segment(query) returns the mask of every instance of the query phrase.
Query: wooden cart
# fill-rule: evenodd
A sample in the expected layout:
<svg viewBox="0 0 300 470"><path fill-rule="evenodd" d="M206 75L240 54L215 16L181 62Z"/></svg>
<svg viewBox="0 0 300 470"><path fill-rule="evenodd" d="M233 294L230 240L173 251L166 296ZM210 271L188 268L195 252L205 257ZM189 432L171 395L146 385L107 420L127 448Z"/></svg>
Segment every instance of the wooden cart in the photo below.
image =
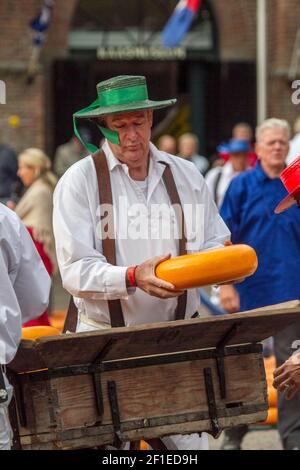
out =
<svg viewBox="0 0 300 470"><path fill-rule="evenodd" d="M15 397L11 409L15 438L14 447L25 449L73 449L97 446L112 443L118 446L122 441L156 438L171 434L207 431L216 437L222 429L240 424L248 424L266 420L268 406L265 374L260 341L280 331L300 318L300 301L293 301L279 306L227 316L160 323L101 331L42 338L36 341L22 341L16 357L10 366L10 378L15 388Z"/></svg>

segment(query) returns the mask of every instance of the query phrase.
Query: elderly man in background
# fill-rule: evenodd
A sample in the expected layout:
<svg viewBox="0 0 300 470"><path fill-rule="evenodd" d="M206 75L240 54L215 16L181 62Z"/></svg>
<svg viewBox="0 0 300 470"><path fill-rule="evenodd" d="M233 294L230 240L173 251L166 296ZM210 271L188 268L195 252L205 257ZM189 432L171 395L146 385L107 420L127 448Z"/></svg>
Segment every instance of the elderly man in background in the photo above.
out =
<svg viewBox="0 0 300 470"><path fill-rule="evenodd" d="M285 166L285 162L289 147L290 128L286 121L272 118L265 121L256 130L256 151L259 160L255 168L247 171L234 178L227 191L221 210L221 214L232 233L232 243L247 243L255 249L258 257L259 267L255 274L240 284L220 287L221 306L229 312L243 311L300 298L299 254L300 250L300 211L294 206L279 217L273 212L279 201L285 197L287 192L280 179L280 175ZM290 402L286 402L280 393L278 403L279 416L278 429L285 449L300 448L300 396L296 396ZM300 320L297 324L284 330L274 338L275 354L278 367L292 354L291 348L294 341L300 338ZM244 433L233 428L226 433L224 448L239 448Z"/></svg>
<svg viewBox="0 0 300 470"><path fill-rule="evenodd" d="M153 110L171 105L177 100L149 101L145 76L118 76L97 84L98 98L93 104L73 115L75 119L94 119L106 139L100 152L88 145L89 150L95 153L72 166L61 179L57 186L54 197L54 228L58 261L64 287L73 295L78 311L77 331L88 331L106 328L175 320L181 318L190 318L196 314L199 300L195 289L184 292L178 290L171 284L155 277L155 268L161 261L188 251L198 251L217 246L222 246L229 237L229 232L217 211L203 178L192 163L159 151L150 141ZM164 444L170 449L206 449L208 445L206 433L202 433L201 437L196 434L163 438ZM179 206L185 221L182 226L174 213L174 197ZM114 211L101 232L101 218L106 217L102 210ZM107 199L113 199L111 204L104 204ZM198 207L202 215L196 218ZM193 216L196 223L193 228L191 224ZM116 225L109 233L113 221ZM106 186L111 183L111 189ZM104 195L105 184L107 189Z"/></svg>

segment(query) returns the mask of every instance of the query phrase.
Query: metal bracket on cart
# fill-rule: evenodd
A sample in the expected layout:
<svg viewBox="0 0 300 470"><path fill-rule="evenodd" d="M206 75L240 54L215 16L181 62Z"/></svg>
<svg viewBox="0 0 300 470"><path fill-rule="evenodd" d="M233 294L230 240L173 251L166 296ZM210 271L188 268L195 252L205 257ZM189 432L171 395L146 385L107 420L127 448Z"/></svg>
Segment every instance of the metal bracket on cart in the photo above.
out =
<svg viewBox="0 0 300 470"><path fill-rule="evenodd" d="M214 438L218 438L222 431L222 429L219 424L216 404L213 384L211 368L205 368L203 371L204 375L206 391L208 404L209 416L211 423L212 431L211 433Z"/></svg>
<svg viewBox="0 0 300 470"><path fill-rule="evenodd" d="M240 322L236 322L226 333L216 346L216 351L217 353L216 358L218 375L219 379L220 393L221 398L224 399L226 398L226 385L225 368L224 364L225 348L229 341L233 338L237 331L239 326Z"/></svg>
<svg viewBox="0 0 300 470"><path fill-rule="evenodd" d="M116 382L114 381L108 381L108 392L110 405L113 424L115 437L113 446L114 445L118 450L120 448L124 440L123 437L121 430L121 425L119 409L118 403L117 392Z"/></svg>

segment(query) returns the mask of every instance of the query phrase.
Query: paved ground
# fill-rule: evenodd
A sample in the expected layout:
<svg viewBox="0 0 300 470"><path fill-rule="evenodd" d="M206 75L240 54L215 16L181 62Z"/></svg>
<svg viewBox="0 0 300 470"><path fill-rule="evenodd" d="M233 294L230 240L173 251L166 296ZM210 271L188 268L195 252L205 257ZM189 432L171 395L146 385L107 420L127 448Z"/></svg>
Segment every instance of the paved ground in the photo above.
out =
<svg viewBox="0 0 300 470"><path fill-rule="evenodd" d="M250 431L244 438L242 445L242 450L282 450L282 448L278 432L276 429L268 429L266 428L258 431L256 427L255 429ZM211 450L219 450L223 440L222 434L218 440L213 439L211 436L209 437L210 447Z"/></svg>

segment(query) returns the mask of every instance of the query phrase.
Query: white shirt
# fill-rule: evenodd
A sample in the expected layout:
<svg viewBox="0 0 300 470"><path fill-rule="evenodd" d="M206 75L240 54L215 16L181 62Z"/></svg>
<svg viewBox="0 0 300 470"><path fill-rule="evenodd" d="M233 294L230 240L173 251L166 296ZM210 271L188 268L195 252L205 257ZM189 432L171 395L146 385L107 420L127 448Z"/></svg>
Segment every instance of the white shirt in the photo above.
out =
<svg viewBox="0 0 300 470"><path fill-rule="evenodd" d="M21 332L22 324L40 315L47 307L51 281L49 276L39 256L32 240L28 232L16 214L0 203L0 326L0 364L8 364L13 358L17 350L21 337Z"/></svg>
<svg viewBox="0 0 300 470"><path fill-rule="evenodd" d="M232 180L238 173L234 171L232 164L229 160L221 167L217 167L212 169L206 174L205 179L206 182L212 196L215 197L215 189L218 176L221 172L221 175L218 184L216 197L217 196L216 202L219 209L220 208L229 185Z"/></svg>
<svg viewBox="0 0 300 470"><path fill-rule="evenodd" d="M207 159L203 156L196 154L192 156L190 160L195 165L202 175L206 172L209 166L209 163Z"/></svg>
<svg viewBox="0 0 300 470"><path fill-rule="evenodd" d="M176 230L177 225L162 177L165 165L158 160L169 163L177 186L188 227L189 251L199 251L222 245L230 235L212 200L203 178L192 163L157 150L154 145L150 144L151 155L147 180L148 184L147 198L137 182L130 178L127 165L120 162L113 154L106 141L103 148L106 155L110 172L114 206L117 266L109 265L102 254L101 231L99 221L99 199L97 179L92 157L88 156L68 169L57 185L54 196L54 229L59 267L64 287L74 296L79 312L96 322L110 323L106 299L120 299L126 326L130 325L173 320L177 299L160 299L149 295L139 289L126 289L125 275L128 266L139 264L155 256L170 253L174 256L178 255L179 242L172 236L160 236L159 226L165 227L169 216L170 229ZM188 318L196 312L199 303L197 292L193 289L188 291L186 315ZM203 224L199 223L193 236L191 210L196 208L197 204L202 208ZM145 209L138 221L146 228L138 239L134 229L136 221L135 210L138 204ZM151 233L151 240L142 239L150 218L148 229ZM156 209L160 203L164 203L165 213ZM122 203L118 204L120 196Z"/></svg>
<svg viewBox="0 0 300 470"><path fill-rule="evenodd" d="M297 133L290 141L290 146L288 155L286 161L287 165L288 165L294 161L299 155L300 157L300 133Z"/></svg>

